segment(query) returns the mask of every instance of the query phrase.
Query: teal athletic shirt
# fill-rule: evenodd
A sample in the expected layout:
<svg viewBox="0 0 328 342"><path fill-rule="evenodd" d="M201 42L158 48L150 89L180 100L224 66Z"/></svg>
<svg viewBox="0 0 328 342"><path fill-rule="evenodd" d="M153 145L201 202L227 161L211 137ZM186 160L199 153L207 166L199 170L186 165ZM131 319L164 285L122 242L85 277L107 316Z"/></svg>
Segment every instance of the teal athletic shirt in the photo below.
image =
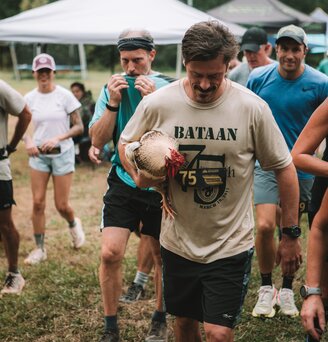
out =
<svg viewBox="0 0 328 342"><path fill-rule="evenodd" d="M122 181L128 185L135 188L136 186L129 174L125 171L121 164L117 148L117 143L121 134L127 123L134 113L138 105L142 99L140 92L134 88L135 77L123 75L129 84L129 88L122 90L122 99L120 104L113 135L113 140L115 148L115 151L111 159L112 165L116 167L117 174ZM93 117L89 124L89 128L102 116L106 108L106 103L108 103L110 97L106 84L102 89L96 103L95 110ZM146 76L155 82L156 90L176 80L172 78L159 73L153 73L153 74Z"/></svg>
<svg viewBox="0 0 328 342"><path fill-rule="evenodd" d="M278 71L278 64L274 63L266 66L255 68L251 73L248 79L247 87L267 102L290 150L292 149L297 139L313 112L328 96L328 77L306 64L303 74L294 80L289 80L282 78ZM314 176L299 170L297 171L299 179L310 179Z"/></svg>

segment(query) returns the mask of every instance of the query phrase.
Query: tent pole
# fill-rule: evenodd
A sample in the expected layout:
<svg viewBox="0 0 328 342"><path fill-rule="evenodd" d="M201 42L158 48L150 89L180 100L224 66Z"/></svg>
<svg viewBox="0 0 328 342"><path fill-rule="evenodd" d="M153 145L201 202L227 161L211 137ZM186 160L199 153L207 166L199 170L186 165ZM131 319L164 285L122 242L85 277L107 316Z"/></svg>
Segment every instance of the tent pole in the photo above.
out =
<svg viewBox="0 0 328 342"><path fill-rule="evenodd" d="M12 41L10 44L10 53L13 66L14 74L14 76L16 80L20 80L20 74L18 68L17 57L14 43Z"/></svg>
<svg viewBox="0 0 328 342"><path fill-rule="evenodd" d="M87 78L87 67L86 56L84 46L83 44L78 44L79 55L81 70L81 78L84 80L88 79Z"/></svg>
<svg viewBox="0 0 328 342"><path fill-rule="evenodd" d="M177 44L177 50L176 67L176 77L178 80L181 76L182 64L182 46L181 44Z"/></svg>

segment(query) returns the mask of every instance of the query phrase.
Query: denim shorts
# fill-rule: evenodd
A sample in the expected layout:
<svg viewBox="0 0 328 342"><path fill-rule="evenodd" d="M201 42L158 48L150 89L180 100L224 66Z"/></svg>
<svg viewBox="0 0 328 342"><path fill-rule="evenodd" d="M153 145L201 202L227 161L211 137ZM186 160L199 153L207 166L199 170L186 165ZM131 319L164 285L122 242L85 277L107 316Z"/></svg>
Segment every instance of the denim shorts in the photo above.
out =
<svg viewBox="0 0 328 342"><path fill-rule="evenodd" d="M255 166L254 175L254 204L279 204L280 200L278 186L274 171L264 171L260 166ZM308 203L311 198L311 191L314 179L299 179L300 197L300 202L304 203Z"/></svg>
<svg viewBox="0 0 328 342"><path fill-rule="evenodd" d="M47 155L40 154L36 157L29 157L29 166L33 169L43 172L51 173L53 175L58 176L62 176L75 171L75 157L74 144L70 149L58 155L47 156Z"/></svg>

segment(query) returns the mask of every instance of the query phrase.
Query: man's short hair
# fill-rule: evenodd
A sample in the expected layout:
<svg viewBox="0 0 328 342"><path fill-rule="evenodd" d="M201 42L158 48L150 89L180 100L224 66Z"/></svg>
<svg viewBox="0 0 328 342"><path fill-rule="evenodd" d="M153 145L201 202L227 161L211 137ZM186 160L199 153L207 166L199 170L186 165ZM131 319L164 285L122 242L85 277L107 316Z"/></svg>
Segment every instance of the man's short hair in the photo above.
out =
<svg viewBox="0 0 328 342"><path fill-rule="evenodd" d="M131 51L139 49L143 49L148 51L152 51L155 47L154 41L149 31L142 29L128 29L126 30L125 30L120 34L119 39L117 45L119 51Z"/></svg>
<svg viewBox="0 0 328 342"><path fill-rule="evenodd" d="M191 61L205 61L214 59L223 54L225 64L228 63L234 58L235 58L239 50L237 42L234 36L227 27L223 25L218 21L212 20L214 21L206 21L195 24L190 27L185 34L182 41L182 53L185 64Z"/></svg>

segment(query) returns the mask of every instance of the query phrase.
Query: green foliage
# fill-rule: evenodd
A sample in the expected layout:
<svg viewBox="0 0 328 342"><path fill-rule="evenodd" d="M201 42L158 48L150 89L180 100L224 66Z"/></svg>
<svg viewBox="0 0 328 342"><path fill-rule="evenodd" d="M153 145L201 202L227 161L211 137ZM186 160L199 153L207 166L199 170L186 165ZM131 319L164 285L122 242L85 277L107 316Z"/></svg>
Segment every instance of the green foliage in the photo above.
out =
<svg viewBox="0 0 328 342"><path fill-rule="evenodd" d="M14 15L20 12L20 4L21 0L1 0L0 3L0 19L3 19Z"/></svg>
<svg viewBox="0 0 328 342"><path fill-rule="evenodd" d="M38 7L48 4L50 2L47 0L22 0L20 6L20 10L23 11L24 11Z"/></svg>

